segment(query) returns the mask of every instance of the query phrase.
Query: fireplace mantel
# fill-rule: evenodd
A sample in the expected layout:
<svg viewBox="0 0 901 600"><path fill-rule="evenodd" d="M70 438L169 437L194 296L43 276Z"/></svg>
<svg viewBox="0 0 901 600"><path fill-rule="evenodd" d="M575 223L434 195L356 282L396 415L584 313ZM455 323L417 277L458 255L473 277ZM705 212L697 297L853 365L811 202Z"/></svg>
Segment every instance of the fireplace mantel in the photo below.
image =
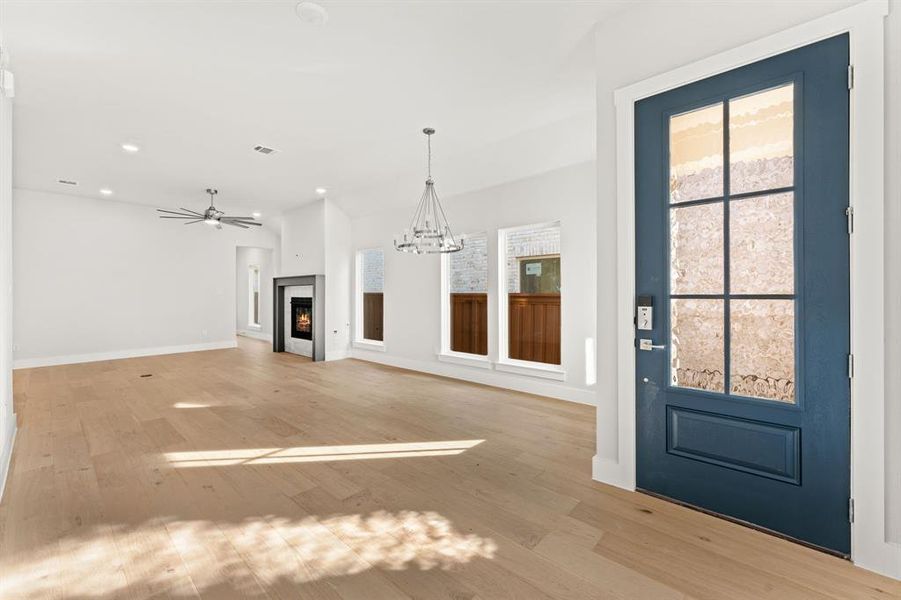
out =
<svg viewBox="0 0 901 600"><path fill-rule="evenodd" d="M285 309L284 288L292 286L311 286L313 302L313 328L312 337L314 361L321 361L325 359L325 292L325 275L305 275L301 276L283 276L273 278L273 314L274 318L273 337L273 352L285 352Z"/></svg>

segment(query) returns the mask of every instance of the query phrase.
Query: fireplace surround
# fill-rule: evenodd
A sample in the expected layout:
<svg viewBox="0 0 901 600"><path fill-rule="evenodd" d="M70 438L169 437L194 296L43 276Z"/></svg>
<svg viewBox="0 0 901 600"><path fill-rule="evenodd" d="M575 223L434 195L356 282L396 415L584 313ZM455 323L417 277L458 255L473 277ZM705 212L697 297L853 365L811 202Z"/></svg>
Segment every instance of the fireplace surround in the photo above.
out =
<svg viewBox="0 0 901 600"><path fill-rule="evenodd" d="M307 275L305 276L293 276L277 277L273 279L273 313L274 317L273 336L273 352L284 352L286 345L286 335L294 338L311 340L313 347L312 357L315 362L325 360L325 304L324 300L325 288L325 275ZM305 300L310 302L309 313L309 337L295 336L295 329L298 324L293 300ZM291 311L286 310L285 289L294 286L312 286L312 298L293 298L290 303ZM286 319L292 319L294 323L286 323ZM307 331L302 333L307 336Z"/></svg>

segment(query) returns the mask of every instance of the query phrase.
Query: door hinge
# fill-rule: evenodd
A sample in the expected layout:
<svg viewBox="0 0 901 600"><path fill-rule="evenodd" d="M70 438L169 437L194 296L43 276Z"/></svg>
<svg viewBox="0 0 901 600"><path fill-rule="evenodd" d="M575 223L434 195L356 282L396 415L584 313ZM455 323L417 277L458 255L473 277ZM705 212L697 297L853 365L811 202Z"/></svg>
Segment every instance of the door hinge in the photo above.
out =
<svg viewBox="0 0 901 600"><path fill-rule="evenodd" d="M847 85L849 90L852 90L854 86L854 65L848 65L847 70Z"/></svg>
<svg viewBox="0 0 901 600"><path fill-rule="evenodd" d="M850 235L854 232L854 208L851 206L847 206L845 212L847 220L847 230Z"/></svg>
<svg viewBox="0 0 901 600"><path fill-rule="evenodd" d="M850 379L854 377L854 355L852 354L848 354L848 378Z"/></svg>
<svg viewBox="0 0 901 600"><path fill-rule="evenodd" d="M854 500L853 498L849 498L848 507L848 517L849 523L854 523Z"/></svg>

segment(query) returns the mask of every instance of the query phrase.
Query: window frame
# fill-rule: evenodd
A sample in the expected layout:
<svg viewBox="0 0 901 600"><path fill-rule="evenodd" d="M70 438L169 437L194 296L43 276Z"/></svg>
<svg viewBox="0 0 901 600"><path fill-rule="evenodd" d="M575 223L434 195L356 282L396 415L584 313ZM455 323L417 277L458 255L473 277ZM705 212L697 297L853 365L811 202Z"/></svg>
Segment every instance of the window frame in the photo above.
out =
<svg viewBox="0 0 901 600"><path fill-rule="evenodd" d="M383 340L373 340L364 337L364 311L363 300L364 296L363 265L364 256L366 252L377 250L382 252L383 258L383 272L382 291L384 303L385 277L385 249L377 246L357 249L354 258L354 326L352 346L355 348L380 351L385 352L385 344L384 339L386 330L384 304L382 314Z"/></svg>
<svg viewBox="0 0 901 600"><path fill-rule="evenodd" d="M495 366L497 370L564 381L566 377L564 343L564 314L562 276L564 261L562 243L562 225L560 220L533 223L497 229L497 291L496 298L498 330L497 328L498 357ZM561 270L561 323L560 327L561 349L561 361L559 365L511 358L509 354L509 292L507 288L506 242L508 234L520 231L534 229L550 228L555 226L560 231L561 239L560 266Z"/></svg>
<svg viewBox="0 0 901 600"><path fill-rule="evenodd" d="M487 354L483 355L455 351L451 349L452 337L451 325L450 286L451 271L450 266L451 255L447 253L440 254L440 348L437 356L441 361L486 368L491 368L492 345L490 308L492 300L491 285L490 259L490 231L485 230L459 236L465 241L476 236L484 236L486 243L486 249L489 253L486 257L486 270L488 274L486 281L486 290L488 314L488 343Z"/></svg>
<svg viewBox="0 0 901 600"><path fill-rule="evenodd" d="M248 305L247 326L251 329L262 330L262 284L261 269L260 265L252 264L248 266ZM254 286L256 283L257 293L256 299L254 299ZM256 314L260 319L254 320L254 308L256 308Z"/></svg>

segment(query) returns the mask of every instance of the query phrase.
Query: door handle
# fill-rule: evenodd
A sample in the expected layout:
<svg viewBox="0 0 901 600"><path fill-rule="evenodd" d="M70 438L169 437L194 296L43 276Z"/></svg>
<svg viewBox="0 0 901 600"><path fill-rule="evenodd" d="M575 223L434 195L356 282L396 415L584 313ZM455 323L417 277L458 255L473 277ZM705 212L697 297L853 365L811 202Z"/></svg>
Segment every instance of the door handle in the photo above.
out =
<svg viewBox="0 0 901 600"><path fill-rule="evenodd" d="M667 347L664 345L654 345L650 339L639 339L639 349L645 351L651 351L655 349L664 349Z"/></svg>

